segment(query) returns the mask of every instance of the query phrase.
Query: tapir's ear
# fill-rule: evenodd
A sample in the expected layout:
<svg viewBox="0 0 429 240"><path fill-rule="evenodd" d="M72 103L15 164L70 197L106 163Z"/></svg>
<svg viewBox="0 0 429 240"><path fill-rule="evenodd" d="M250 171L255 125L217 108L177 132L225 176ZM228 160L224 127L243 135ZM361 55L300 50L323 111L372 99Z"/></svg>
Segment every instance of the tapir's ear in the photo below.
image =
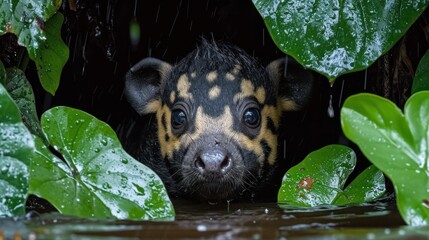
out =
<svg viewBox="0 0 429 240"><path fill-rule="evenodd" d="M291 111L298 110L307 104L310 99L314 81L314 74L311 70L305 69L298 63L287 55L286 57L278 59L270 63L266 68L266 69L278 92L278 102L283 111Z"/></svg>
<svg viewBox="0 0 429 240"><path fill-rule="evenodd" d="M141 115L156 112L160 107L161 103L160 101L161 87L167 75L171 72L172 66L167 63L155 58L145 58L133 66L127 73L125 77L125 94L132 107Z"/></svg>

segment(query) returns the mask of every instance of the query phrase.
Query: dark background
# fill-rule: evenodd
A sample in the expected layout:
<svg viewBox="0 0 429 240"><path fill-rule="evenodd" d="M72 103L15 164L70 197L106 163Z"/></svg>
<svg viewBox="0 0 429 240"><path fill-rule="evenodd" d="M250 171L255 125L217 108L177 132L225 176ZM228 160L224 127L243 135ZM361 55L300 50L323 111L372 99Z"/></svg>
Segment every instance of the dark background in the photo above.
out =
<svg viewBox="0 0 429 240"><path fill-rule="evenodd" d="M141 58L151 56L173 63L179 60L194 48L202 36L230 42L242 48L265 64L284 55L274 44L266 29L263 21L250 0L130 0L126 1L112 0L65 1L59 11L66 17L62 30L64 40L70 49L69 60L63 70L60 86L54 97L42 89L37 77L35 65L31 62L26 73L35 91L38 111L39 115L53 106L63 105L77 108L87 112L108 123L117 133L124 145L133 140L128 137L130 127L138 117L128 104L123 95L123 78L127 70ZM345 144L355 148L358 153L358 169L369 164L356 148L342 135L339 117L340 108L347 96L360 92L372 92L391 99L401 107L409 96L412 79L419 60L428 48L429 36L427 10L416 22L402 39L387 53L365 71L345 75L336 80L332 88L325 77L317 75L316 90L311 103L304 111L285 114L281 135L285 143L285 152L281 152L280 160L285 168L295 165L309 153L328 144L337 143ZM13 42L13 36L1 36L0 41L2 45L0 55L6 66L14 65L13 53L19 48ZM130 22L138 24L141 32L140 41L136 44L130 43ZM327 111L330 104L335 112L333 117L328 116Z"/></svg>

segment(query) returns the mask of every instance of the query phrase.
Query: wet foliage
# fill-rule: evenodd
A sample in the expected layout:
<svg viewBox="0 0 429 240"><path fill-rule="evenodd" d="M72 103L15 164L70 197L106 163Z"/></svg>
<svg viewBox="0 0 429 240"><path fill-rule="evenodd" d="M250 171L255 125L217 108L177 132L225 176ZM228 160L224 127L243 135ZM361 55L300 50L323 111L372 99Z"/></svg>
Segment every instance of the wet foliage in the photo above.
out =
<svg viewBox="0 0 429 240"><path fill-rule="evenodd" d="M31 133L40 137L46 142L46 139L42 131L38 117L35 105L35 99L32 87L28 81L23 71L17 68L6 68L5 73L4 80L0 80L0 84L1 82L14 100L20 111L21 116L23 121L30 131Z"/></svg>
<svg viewBox="0 0 429 240"><path fill-rule="evenodd" d="M45 90L54 95L59 85L62 69L68 59L69 50L61 38L61 29L63 22L63 18L62 14L57 12L62 2L61 0L27 1L3 0L0 6L0 36L7 33L15 34L18 38L17 41L19 45L24 46L27 50L29 58L33 60L36 64L40 81Z"/></svg>
<svg viewBox="0 0 429 240"><path fill-rule="evenodd" d="M411 92L414 93L419 92L417 91L429 90L429 51L425 53L425 54L421 59L418 66L417 67L415 75L413 81Z"/></svg>
<svg viewBox="0 0 429 240"><path fill-rule="evenodd" d="M135 160L124 151L115 133L109 126L90 115L78 110L62 107L52 109L43 115L41 125L38 119L33 90L23 71L15 67L5 68L0 61L1 99L5 103L0 105L2 109L0 149L1 185L0 190L5 197L0 206L0 215L7 216L24 215L26 200L30 193L49 201L61 213L82 217L132 219L160 219L174 216L174 210L161 181L152 171ZM63 15L57 11L63 1L42 1L37 3L30 1L3 1L0 6L0 35L11 33L16 35L18 44L25 47L29 56L35 63L40 81L44 89L53 95L58 87L62 68L68 59L68 49L62 40L60 31L63 24ZM19 66L26 69L25 59ZM25 124L21 123L21 116ZM32 137L28 129L34 134Z"/></svg>
<svg viewBox="0 0 429 240"><path fill-rule="evenodd" d="M135 160L123 150L113 130L106 124L83 112L63 107L52 109L44 114L41 126L35 112L33 90L21 70L14 68L5 69L1 63L0 75L2 119L0 119L0 143L1 189L3 198L0 215L5 216L17 216L25 214L25 204L29 194L34 194L49 201L61 213L83 217L101 218L140 219L154 219L165 218L174 216L174 210L161 181L152 171ZM53 151L61 157L53 154L47 146L53 146ZM1 84L5 84L11 96L7 92ZM26 126L21 122L21 118L25 120ZM33 137L28 129L33 130Z"/></svg>
<svg viewBox="0 0 429 240"><path fill-rule="evenodd" d="M0 193L1 197L0 206L0 216L23 216L25 213L25 203L28 195L29 183L29 167L34 149L34 141L30 133L22 122L18 107L15 104L1 83L0 86L0 118ZM4 73L3 65L0 64L0 74Z"/></svg>
<svg viewBox="0 0 429 240"><path fill-rule="evenodd" d="M114 132L108 125L81 111L64 107L53 108L43 115L41 124L42 136L46 137L47 146L37 135L32 135L22 121L19 109L4 87L0 83L0 106L2 113L0 120L0 192L4 198L0 205L0 216L19 216L25 214L26 201L29 194L33 194L48 201L61 213L82 217L101 218L136 219L154 219L169 218L174 216L174 210L162 182L154 172L131 157L123 150ZM31 94L15 94L16 102L24 102L21 109L26 110L26 105L32 102L26 102ZM3 80L7 75L3 65L0 71ZM26 81L25 76L19 81ZM31 122L35 119L26 119ZM29 124L34 126L39 124Z"/></svg>
<svg viewBox="0 0 429 240"><path fill-rule="evenodd" d="M417 0L373 1L369 0L363 1L356 1L352 0L344 1L319 0L315 1L286 1L252 0L262 16L273 39L282 51L292 56L303 65L319 72L332 81L339 76L346 73L366 69L378 58L389 50L405 33L426 8L429 2L425 0L415 1Z"/></svg>
<svg viewBox="0 0 429 240"><path fill-rule="evenodd" d="M124 151L114 132L109 126L90 115L79 110L66 107L56 107L42 114L41 126L50 144L59 156L52 153L40 140L36 140L36 153L31 166L30 192L49 201L53 205L62 213L84 217L99 218L113 217L120 219L154 219L174 216L174 210L162 182L153 171L135 160Z"/></svg>
<svg viewBox="0 0 429 240"><path fill-rule="evenodd" d="M390 178L394 185L398 207L402 216L407 223L413 225L427 225L429 221L429 210L428 187L429 175L427 170L429 162L429 91L421 91L412 95L406 103L403 112L392 102L377 95L362 93L349 97L345 102L341 112L341 118L343 130L346 136L358 145L367 158Z"/></svg>
<svg viewBox="0 0 429 240"><path fill-rule="evenodd" d="M278 202L283 208L292 207L315 207L323 205L339 205L358 204L373 201L382 196L386 192L384 177L382 173L376 168L371 166L364 171L358 176L347 186L345 186L347 179L354 169L356 165L356 156L353 150L343 145L329 145L311 153L301 162L287 171L284 177L278 196Z"/></svg>
<svg viewBox="0 0 429 240"><path fill-rule="evenodd" d="M137 219L155 219L166 218L174 216L174 210L162 183L153 171L139 163L123 150L114 132L108 125L81 111L64 107L55 108L43 114L41 126L48 142L55 150L50 150L39 137L31 135L27 128L21 121L20 110L0 83L1 90L0 105L3 114L0 123L0 160L1 174L0 189L4 197L0 209L0 216L16 216L25 214L25 203L29 194L33 194L50 202L61 213L83 217L102 218Z"/></svg>

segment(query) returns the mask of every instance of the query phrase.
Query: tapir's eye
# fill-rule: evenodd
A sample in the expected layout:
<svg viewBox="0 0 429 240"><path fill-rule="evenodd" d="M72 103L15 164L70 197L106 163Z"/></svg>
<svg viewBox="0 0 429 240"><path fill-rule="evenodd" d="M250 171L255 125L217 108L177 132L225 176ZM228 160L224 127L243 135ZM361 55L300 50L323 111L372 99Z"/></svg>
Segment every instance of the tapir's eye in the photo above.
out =
<svg viewBox="0 0 429 240"><path fill-rule="evenodd" d="M173 128L178 129L182 128L185 124L187 119L186 115L184 111L180 109L177 109L172 111L171 122Z"/></svg>
<svg viewBox="0 0 429 240"><path fill-rule="evenodd" d="M253 107L251 108L246 109L243 115L243 121L247 126L251 128L255 128L259 127L261 120L260 112L258 108Z"/></svg>

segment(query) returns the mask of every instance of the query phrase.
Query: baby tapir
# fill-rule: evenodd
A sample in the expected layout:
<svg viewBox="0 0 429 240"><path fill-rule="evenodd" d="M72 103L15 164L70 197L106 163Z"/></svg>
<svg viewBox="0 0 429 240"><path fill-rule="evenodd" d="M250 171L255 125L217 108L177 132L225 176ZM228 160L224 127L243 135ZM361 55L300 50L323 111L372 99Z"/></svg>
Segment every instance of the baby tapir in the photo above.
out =
<svg viewBox="0 0 429 240"><path fill-rule="evenodd" d="M146 121L149 126L141 135L132 154L142 162L154 170L162 179L170 195L189 196L214 202L240 198L246 192L252 192L256 186L261 186L276 164L278 146L277 139L282 112L296 109L305 104L309 98L313 77L311 71L300 68L298 64L285 58L274 61L265 68L256 60L237 47L228 44L203 40L200 46L175 65L153 58L145 58L131 68L125 78L125 94L132 107L141 115L153 114L157 119Z"/></svg>

